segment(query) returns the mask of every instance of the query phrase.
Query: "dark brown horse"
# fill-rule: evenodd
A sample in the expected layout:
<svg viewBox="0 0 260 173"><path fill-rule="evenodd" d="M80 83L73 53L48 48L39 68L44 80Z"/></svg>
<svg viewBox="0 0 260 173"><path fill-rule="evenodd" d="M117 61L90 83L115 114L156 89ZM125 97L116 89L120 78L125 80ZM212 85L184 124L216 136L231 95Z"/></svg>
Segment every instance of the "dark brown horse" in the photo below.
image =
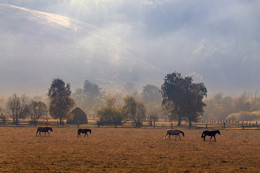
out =
<svg viewBox="0 0 260 173"><path fill-rule="evenodd" d="M216 134L219 134L220 136L220 131L218 130L214 130L216 131L203 131L202 136L201 134L201 138L204 138L204 142L206 137L206 136L210 136L211 137L210 140L210 142L213 136L216 142L216 137L215 139Z"/></svg>
<svg viewBox="0 0 260 173"><path fill-rule="evenodd" d="M87 132L88 134L88 131L91 135L91 129L78 129L78 132L77 137L82 135L80 134L83 133L85 134L84 137L87 135L88 136Z"/></svg>
<svg viewBox="0 0 260 173"><path fill-rule="evenodd" d="M169 140L171 135L175 135L175 141L177 136L179 136L180 140L181 140L181 138L179 134L182 134L184 137L184 132L180 130L176 130L178 129L174 130L170 129L169 131L168 129L165 137L166 138L168 134L169 138Z"/></svg>
<svg viewBox="0 0 260 173"><path fill-rule="evenodd" d="M37 128L36 137L38 133L39 133L41 137L41 132L45 132L45 136L46 135L46 131L49 135L50 137L50 135L49 131L53 132L52 128L50 127L39 127Z"/></svg>

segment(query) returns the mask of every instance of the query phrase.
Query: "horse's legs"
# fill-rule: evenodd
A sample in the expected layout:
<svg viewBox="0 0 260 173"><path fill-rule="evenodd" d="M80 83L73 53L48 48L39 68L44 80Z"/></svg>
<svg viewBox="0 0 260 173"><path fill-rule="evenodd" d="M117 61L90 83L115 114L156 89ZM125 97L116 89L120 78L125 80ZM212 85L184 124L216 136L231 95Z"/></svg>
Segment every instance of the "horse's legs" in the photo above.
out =
<svg viewBox="0 0 260 173"><path fill-rule="evenodd" d="M216 139L214 135L214 137L216 143Z"/></svg>
<svg viewBox="0 0 260 173"><path fill-rule="evenodd" d="M179 134L178 134L180 141L181 139L181 138Z"/></svg>
<svg viewBox="0 0 260 173"><path fill-rule="evenodd" d="M211 142L211 140L213 136L211 136L210 140Z"/></svg>
<svg viewBox="0 0 260 173"><path fill-rule="evenodd" d="M178 135L175 135L175 142L176 140L176 136Z"/></svg>
<svg viewBox="0 0 260 173"><path fill-rule="evenodd" d="M36 137L37 135L39 131L37 131L36 133Z"/></svg>
<svg viewBox="0 0 260 173"><path fill-rule="evenodd" d="M47 130L47 132L49 135L50 137L50 134Z"/></svg>

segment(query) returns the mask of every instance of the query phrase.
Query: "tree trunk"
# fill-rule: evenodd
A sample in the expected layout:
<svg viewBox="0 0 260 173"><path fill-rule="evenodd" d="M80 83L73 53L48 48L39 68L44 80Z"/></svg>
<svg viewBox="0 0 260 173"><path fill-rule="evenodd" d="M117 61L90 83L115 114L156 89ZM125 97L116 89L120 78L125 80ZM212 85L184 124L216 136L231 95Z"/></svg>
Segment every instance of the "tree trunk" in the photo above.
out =
<svg viewBox="0 0 260 173"><path fill-rule="evenodd" d="M177 126L181 126L181 120L179 119L178 118L178 122Z"/></svg>
<svg viewBox="0 0 260 173"><path fill-rule="evenodd" d="M189 120L189 130L192 126L192 122L193 121Z"/></svg>
<svg viewBox="0 0 260 173"><path fill-rule="evenodd" d="M62 125L62 117L59 117L60 121L60 123L58 124Z"/></svg>

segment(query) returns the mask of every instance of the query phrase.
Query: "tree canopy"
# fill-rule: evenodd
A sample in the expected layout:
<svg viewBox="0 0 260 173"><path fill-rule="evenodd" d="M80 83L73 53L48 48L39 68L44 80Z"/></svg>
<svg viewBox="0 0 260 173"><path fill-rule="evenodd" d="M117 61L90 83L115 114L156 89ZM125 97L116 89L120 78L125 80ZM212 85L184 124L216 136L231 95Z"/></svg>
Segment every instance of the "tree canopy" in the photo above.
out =
<svg viewBox="0 0 260 173"><path fill-rule="evenodd" d="M106 105L98 110L97 113L98 117L100 118L99 123L102 124L115 125L116 128L117 126L118 125L122 125L126 119L125 115L122 113L122 109L120 107L116 107L115 104L116 99L112 98L109 98L107 101Z"/></svg>
<svg viewBox="0 0 260 173"><path fill-rule="evenodd" d="M143 103L142 102L138 102L131 96L126 96L124 100L125 101L125 105L123 106L123 110L124 114L127 117L132 120L135 127L140 127L144 124L141 123L145 120L146 116L146 109Z"/></svg>
<svg viewBox="0 0 260 173"><path fill-rule="evenodd" d="M65 83L64 81L58 78L53 80L50 88L48 94L50 101L49 110L50 114L53 118L58 119L60 120L60 124L62 123L62 119L65 118L73 107L74 105L74 101L71 97L71 94L70 85Z"/></svg>
<svg viewBox="0 0 260 173"><path fill-rule="evenodd" d="M164 109L168 111L169 113L170 118L177 120L179 126L183 119L187 119L189 122L189 127L191 127L191 122L196 122L198 118L203 112L203 108L206 104L202 101L205 96L207 96L207 90L203 83L193 83L193 81L192 77L182 77L180 73L174 72L174 73L166 75L163 85L161 87L161 91L163 99L162 104Z"/></svg>
<svg viewBox="0 0 260 173"><path fill-rule="evenodd" d="M101 89L97 84L93 83L88 80L86 80L84 84L83 88L77 88L75 92L72 95L73 98L78 106L82 108L88 115L94 115L98 109L98 108L102 106L104 102L104 98L105 96Z"/></svg>

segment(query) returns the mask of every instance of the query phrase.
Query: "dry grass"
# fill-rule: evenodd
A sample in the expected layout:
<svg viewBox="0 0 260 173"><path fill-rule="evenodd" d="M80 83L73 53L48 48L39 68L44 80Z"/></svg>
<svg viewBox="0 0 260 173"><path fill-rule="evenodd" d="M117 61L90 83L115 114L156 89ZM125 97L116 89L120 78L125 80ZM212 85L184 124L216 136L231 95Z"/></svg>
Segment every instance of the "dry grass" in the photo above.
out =
<svg viewBox="0 0 260 173"><path fill-rule="evenodd" d="M217 142L202 141L200 137L202 130L185 130L185 136L182 141L166 140L162 140L167 129L162 129L106 128L92 128L92 134L87 137L76 138L77 127L58 128L54 128L54 132L49 136L35 137L36 128L30 127L0 127L0 172L104 172L102 171L111 172L260 172L260 130L222 130L220 136L217 136Z"/></svg>

